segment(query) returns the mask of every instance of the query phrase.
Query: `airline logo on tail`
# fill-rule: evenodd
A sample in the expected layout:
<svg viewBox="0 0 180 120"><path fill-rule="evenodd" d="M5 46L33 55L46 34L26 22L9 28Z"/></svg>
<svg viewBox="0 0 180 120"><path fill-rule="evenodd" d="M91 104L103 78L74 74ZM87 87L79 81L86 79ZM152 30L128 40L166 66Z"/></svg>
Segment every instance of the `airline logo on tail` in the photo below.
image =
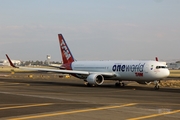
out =
<svg viewBox="0 0 180 120"><path fill-rule="evenodd" d="M67 60L70 60L68 59L72 56L71 55L63 40L62 39L62 43L60 45L63 52Z"/></svg>
<svg viewBox="0 0 180 120"><path fill-rule="evenodd" d="M68 47L62 35L63 34L58 34L59 39L60 47L62 58L64 64L68 63L72 63L74 60L74 59L69 48Z"/></svg>

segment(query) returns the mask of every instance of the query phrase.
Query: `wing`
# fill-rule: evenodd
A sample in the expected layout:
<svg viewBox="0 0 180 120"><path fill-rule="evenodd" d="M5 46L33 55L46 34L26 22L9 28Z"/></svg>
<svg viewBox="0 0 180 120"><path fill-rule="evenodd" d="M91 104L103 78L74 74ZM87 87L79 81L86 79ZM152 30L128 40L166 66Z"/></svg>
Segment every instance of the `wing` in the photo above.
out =
<svg viewBox="0 0 180 120"><path fill-rule="evenodd" d="M15 66L12 62L8 55L6 53L6 56L9 62L12 67L21 69L35 72L51 72L56 73L71 74L76 74L89 75L93 73L102 74L100 75L112 77L115 76L115 73L107 72L93 72L83 71L69 70L54 69L42 68L37 68L23 67Z"/></svg>

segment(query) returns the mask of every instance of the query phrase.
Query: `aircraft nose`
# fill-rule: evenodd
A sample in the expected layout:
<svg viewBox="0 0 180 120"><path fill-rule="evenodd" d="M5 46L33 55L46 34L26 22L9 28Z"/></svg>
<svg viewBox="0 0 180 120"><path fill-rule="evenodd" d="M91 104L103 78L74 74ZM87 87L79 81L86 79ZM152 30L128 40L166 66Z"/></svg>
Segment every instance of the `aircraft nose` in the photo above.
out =
<svg viewBox="0 0 180 120"><path fill-rule="evenodd" d="M168 77L170 75L170 71L167 69L164 75L166 76L164 77Z"/></svg>

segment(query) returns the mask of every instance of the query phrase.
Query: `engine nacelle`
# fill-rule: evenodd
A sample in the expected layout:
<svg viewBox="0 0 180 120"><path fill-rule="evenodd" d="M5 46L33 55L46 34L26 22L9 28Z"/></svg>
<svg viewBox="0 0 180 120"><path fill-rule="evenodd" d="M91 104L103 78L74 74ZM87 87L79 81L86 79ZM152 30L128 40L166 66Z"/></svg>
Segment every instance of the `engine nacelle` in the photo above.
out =
<svg viewBox="0 0 180 120"><path fill-rule="evenodd" d="M86 78L88 79L86 79L89 84L94 85L101 85L104 81L104 77L102 75L98 74L91 74Z"/></svg>

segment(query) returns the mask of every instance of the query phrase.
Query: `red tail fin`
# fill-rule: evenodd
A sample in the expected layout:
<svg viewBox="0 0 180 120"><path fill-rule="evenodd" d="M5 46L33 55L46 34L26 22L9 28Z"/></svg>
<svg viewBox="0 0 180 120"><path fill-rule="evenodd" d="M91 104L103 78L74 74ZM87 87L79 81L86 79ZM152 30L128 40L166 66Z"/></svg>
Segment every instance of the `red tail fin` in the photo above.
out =
<svg viewBox="0 0 180 120"><path fill-rule="evenodd" d="M70 50L67 45L65 40L62 35L63 34L58 34L60 46L61 54L62 56L63 64L70 63L72 63L74 60L73 55L72 55Z"/></svg>

